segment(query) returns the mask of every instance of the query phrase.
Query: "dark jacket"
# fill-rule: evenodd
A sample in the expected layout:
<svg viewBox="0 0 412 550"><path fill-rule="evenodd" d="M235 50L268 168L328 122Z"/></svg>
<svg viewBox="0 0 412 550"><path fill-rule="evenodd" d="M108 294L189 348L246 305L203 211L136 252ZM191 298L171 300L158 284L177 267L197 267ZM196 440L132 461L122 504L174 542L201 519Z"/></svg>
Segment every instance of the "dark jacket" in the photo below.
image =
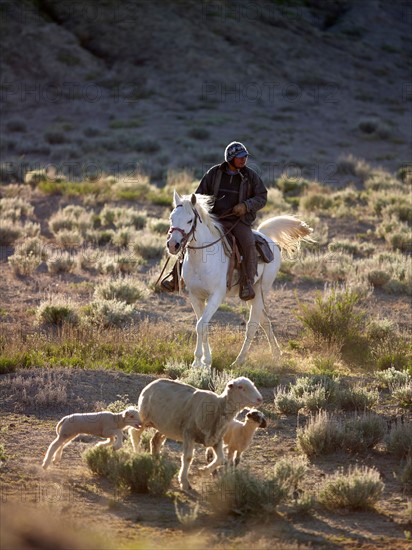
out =
<svg viewBox="0 0 412 550"><path fill-rule="evenodd" d="M252 225L256 218L256 212L265 206L267 201L267 190L258 174L250 168L246 166L239 171L240 175L238 198L237 203L245 203L248 212L240 219L248 225ZM213 195L217 200L219 197L219 185L227 167L227 163L225 162L219 165L216 165L209 169L202 179L196 191L197 194ZM221 172L219 175L219 169Z"/></svg>

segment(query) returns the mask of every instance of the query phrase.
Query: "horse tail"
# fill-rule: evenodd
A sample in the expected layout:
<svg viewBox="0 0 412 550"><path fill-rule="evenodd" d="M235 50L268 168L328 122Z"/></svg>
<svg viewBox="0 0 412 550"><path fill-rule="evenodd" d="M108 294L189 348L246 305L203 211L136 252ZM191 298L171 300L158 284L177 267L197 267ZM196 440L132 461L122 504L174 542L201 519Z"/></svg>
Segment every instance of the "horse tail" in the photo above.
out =
<svg viewBox="0 0 412 550"><path fill-rule="evenodd" d="M287 256L292 259L297 257L300 251L301 242L315 243L316 241L309 236L314 230L304 222L293 216L284 215L267 219L258 226L257 230L275 242L280 246L281 250L286 252Z"/></svg>

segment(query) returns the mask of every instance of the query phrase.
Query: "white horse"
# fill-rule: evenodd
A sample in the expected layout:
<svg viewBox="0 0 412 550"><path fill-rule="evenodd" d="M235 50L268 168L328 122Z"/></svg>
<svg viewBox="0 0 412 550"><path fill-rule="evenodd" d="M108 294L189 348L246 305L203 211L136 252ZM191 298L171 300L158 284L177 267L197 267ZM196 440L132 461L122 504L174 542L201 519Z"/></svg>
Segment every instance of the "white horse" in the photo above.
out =
<svg viewBox="0 0 412 550"><path fill-rule="evenodd" d="M208 327L212 318L226 296L237 295L239 288L238 283L227 291L227 280L229 264L229 257L222 238L224 231L217 218L209 212L213 206L213 197L194 194L181 197L175 190L174 195L174 209L170 216L171 225L167 245L169 253L173 255L184 254L182 274L197 320L196 330L197 340L194 356L193 367L211 367L212 357L208 339ZM254 283L255 298L250 302L250 313L246 329L246 335L240 352L233 365L242 364L245 360L248 350L259 325L264 329L273 355L276 359L280 354L280 349L272 329L271 323L264 306L264 298L271 289L281 263L281 253L279 247L291 255L297 253L301 241L312 241L308 236L313 230L303 222L292 216L279 216L268 219L259 225L258 232L268 241L275 258L269 263L259 263Z"/></svg>

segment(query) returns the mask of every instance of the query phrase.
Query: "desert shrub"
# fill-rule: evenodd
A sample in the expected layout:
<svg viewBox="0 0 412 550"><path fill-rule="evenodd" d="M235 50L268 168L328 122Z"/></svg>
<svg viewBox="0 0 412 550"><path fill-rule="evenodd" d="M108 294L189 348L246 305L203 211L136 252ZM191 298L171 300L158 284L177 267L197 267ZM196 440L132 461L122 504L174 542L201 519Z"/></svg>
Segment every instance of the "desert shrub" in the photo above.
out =
<svg viewBox="0 0 412 550"><path fill-rule="evenodd" d="M371 449L376 445L382 441L386 433L386 424L382 418L377 415L369 414L364 414L362 415L347 419L342 424L342 441L341 445L343 449L352 452L364 452L369 449Z"/></svg>
<svg viewBox="0 0 412 550"><path fill-rule="evenodd" d="M47 182L48 178L48 176L46 170L31 170L33 171L28 171L25 175L24 182L32 186L35 186L41 182Z"/></svg>
<svg viewBox="0 0 412 550"><path fill-rule="evenodd" d="M21 242L16 246L15 253L23 255L27 255L31 253L35 256L39 257L42 260L46 260L48 256L46 243L41 239L35 236L36 237L30 237Z"/></svg>
<svg viewBox="0 0 412 550"><path fill-rule="evenodd" d="M181 361L174 359L168 359L165 365L164 370L164 374L175 380L176 379L181 377L185 371L189 369L189 366L185 363Z"/></svg>
<svg viewBox="0 0 412 550"><path fill-rule="evenodd" d="M341 427L337 419L325 411L319 411L318 413L311 415L307 424L305 427L298 427L297 432L297 441L299 449L307 455L312 456L331 453L339 449L341 445L342 437Z"/></svg>
<svg viewBox="0 0 412 550"><path fill-rule="evenodd" d="M152 234L148 232L138 232L134 241L131 245L131 248L135 254L145 259L158 259L162 257L165 251L166 239Z"/></svg>
<svg viewBox="0 0 412 550"><path fill-rule="evenodd" d="M384 485L380 478L380 474L376 469L363 466L350 467L345 473L342 469L336 473L326 478L321 489L320 489L318 498L320 503L329 509L346 508L352 510L360 510L372 508L383 493Z"/></svg>
<svg viewBox="0 0 412 550"><path fill-rule="evenodd" d="M282 386L278 386L280 387L275 390L275 394L274 403L276 408L279 412L287 415L290 414L297 414L304 404L302 399L292 394L289 390Z"/></svg>
<svg viewBox="0 0 412 550"><path fill-rule="evenodd" d="M126 247L135 241L137 237L137 233L135 229L128 227L123 227L114 232L111 236L111 240L115 246L122 247Z"/></svg>
<svg viewBox="0 0 412 550"><path fill-rule="evenodd" d="M174 189L181 195L190 194L188 193L194 192L198 184L192 172L188 170L182 170L168 169L166 177L166 184L164 188L165 193L172 197Z"/></svg>
<svg viewBox="0 0 412 550"><path fill-rule="evenodd" d="M180 381L198 388L211 390L217 393L222 393L227 383L228 382L235 377L233 371L224 371L220 372L216 370L202 369L190 366L186 370L182 370L177 377ZM179 367L175 368L175 372L177 372ZM169 373L170 371L170 365L169 367Z"/></svg>
<svg viewBox="0 0 412 550"><path fill-rule="evenodd" d="M387 284L391 279L391 275L389 272L382 270L375 270L377 269L370 271L367 275L368 280L371 285L376 288L380 288Z"/></svg>
<svg viewBox="0 0 412 550"><path fill-rule="evenodd" d="M1 384L8 389L9 392L14 395L19 405L36 409L41 410L47 407L55 408L67 405L69 397L67 389L70 374L66 371L45 371L41 369L33 369L31 370L25 370L22 374L8 375L2 379Z"/></svg>
<svg viewBox="0 0 412 550"><path fill-rule="evenodd" d="M65 251L59 255L50 257L46 262L49 272L53 274L58 274L72 272L76 264L75 260L69 252Z"/></svg>
<svg viewBox="0 0 412 550"><path fill-rule="evenodd" d="M47 324L57 326L61 326L65 323L72 324L72 325L77 324L79 320L77 308L69 299L57 296L53 296L39 305L36 311L36 320L38 324Z"/></svg>
<svg viewBox="0 0 412 550"><path fill-rule="evenodd" d="M64 230L64 229L55 234L55 238L56 242L64 248L76 248L80 247L83 243L84 239L80 232L76 229L70 230Z"/></svg>
<svg viewBox="0 0 412 550"><path fill-rule="evenodd" d="M13 222L17 222L23 217L31 216L34 211L34 206L33 206L23 198L17 197L9 198L5 197L0 199L0 215L3 220L7 219Z"/></svg>
<svg viewBox="0 0 412 550"><path fill-rule="evenodd" d="M127 489L132 492L141 493L148 493L157 496L164 495L170 487L171 481L177 470L176 465L163 456L158 457L154 457L146 453L130 454L123 450L116 452L110 449L102 447L95 447L85 452L85 457L87 464L91 471L97 475L111 479L118 487Z"/></svg>
<svg viewBox="0 0 412 550"><path fill-rule="evenodd" d="M110 412L117 413L121 412L129 406L133 406L129 399L128 395L117 395L118 399L108 404L105 408L105 410L112 411Z"/></svg>
<svg viewBox="0 0 412 550"><path fill-rule="evenodd" d="M338 407L345 411L359 410L367 410L373 407L379 401L379 395L378 391L371 389L369 390L360 384L351 388L340 388L336 395L336 403Z"/></svg>
<svg viewBox="0 0 412 550"><path fill-rule="evenodd" d="M148 225L150 230L156 233L158 233L164 237L167 233L169 229L171 223L167 220L161 220L153 219L149 221Z"/></svg>
<svg viewBox="0 0 412 550"><path fill-rule="evenodd" d="M227 515L234 514L244 516L260 515L269 513L273 513L276 508L286 497L288 493L288 488L280 484L274 475L263 479L254 476L249 470L239 468L232 470L227 470L215 480L207 483L205 494L205 500L215 515Z"/></svg>
<svg viewBox="0 0 412 550"><path fill-rule="evenodd" d="M277 185L284 195L292 196L296 196L300 195L308 188L309 182L299 177L291 177L287 174L283 174L277 179L276 183Z"/></svg>
<svg viewBox="0 0 412 550"><path fill-rule="evenodd" d="M348 155L343 155L338 158L337 169L338 173L347 175L351 175L359 177L363 181L371 175L373 168L362 159L357 159L354 155L350 154Z"/></svg>
<svg viewBox="0 0 412 550"><path fill-rule="evenodd" d="M282 213L286 212L290 209L290 205L286 201L282 193L278 188L274 187L269 187L267 195L267 203L266 208L270 208L271 212L275 211L276 212Z"/></svg>
<svg viewBox="0 0 412 550"><path fill-rule="evenodd" d="M268 387L273 387L279 385L279 374L268 368L241 367L235 367L232 372L233 376L231 377L235 377L244 376L250 378L257 386Z"/></svg>
<svg viewBox="0 0 412 550"><path fill-rule="evenodd" d="M114 299L128 304L132 304L143 297L145 289L141 283L131 278L122 278L108 281L97 286L94 292L94 298L98 299L109 300Z"/></svg>
<svg viewBox="0 0 412 550"><path fill-rule="evenodd" d="M404 407L412 407L412 382L411 380L403 384L394 385L392 389L392 398L400 405Z"/></svg>
<svg viewBox="0 0 412 550"><path fill-rule="evenodd" d="M389 452L394 454L398 457L403 458L407 456L412 454L412 423L402 424L402 423L391 427L391 429L387 437L387 448Z"/></svg>
<svg viewBox="0 0 412 550"><path fill-rule="evenodd" d="M27 126L26 128L26 124L24 120L19 118L15 118L17 119L12 119L6 123L6 130L9 132L26 132Z"/></svg>
<svg viewBox="0 0 412 550"><path fill-rule="evenodd" d="M298 317L302 322L305 328L313 337L317 341L325 342L330 346L334 344L345 346L349 346L358 340L363 327L365 313L361 311L357 311L356 307L359 301L359 294L348 288L340 289L336 287L332 287L329 292L324 294L318 293L315 298L314 304L308 304L298 303L300 312Z"/></svg>
<svg viewBox="0 0 412 550"><path fill-rule="evenodd" d="M379 383L386 387L390 389L399 385L402 385L412 381L412 376L408 373L404 371L400 371L393 367L375 373L375 377Z"/></svg>
<svg viewBox="0 0 412 550"><path fill-rule="evenodd" d="M333 206L333 200L331 196L327 195L327 193L308 192L308 194L302 197L300 203L301 209L312 212L317 212L325 210L330 210Z"/></svg>
<svg viewBox="0 0 412 550"><path fill-rule="evenodd" d="M8 262L14 274L18 276L26 276L30 275L38 268L42 261L40 257L35 255L32 251L27 254L23 254L16 252L8 258Z"/></svg>
<svg viewBox="0 0 412 550"><path fill-rule="evenodd" d="M95 299L84 309L83 317L86 322L95 325L106 327L121 327L126 325L132 323L136 316L136 314L133 305L114 299L109 300L99 299Z"/></svg>
<svg viewBox="0 0 412 550"><path fill-rule="evenodd" d="M147 200L149 197L158 192L157 188L151 184L148 176L141 174L132 174L134 175L121 177L111 188L111 194L114 199L129 200Z"/></svg>
<svg viewBox="0 0 412 550"><path fill-rule="evenodd" d="M49 218L49 228L55 235L63 230L72 230L76 229L83 235L93 227L93 212L87 211L84 207L76 205L69 205L64 208L59 210Z"/></svg>
<svg viewBox="0 0 412 550"><path fill-rule="evenodd" d="M16 224L9 220L5 219L0 222L0 245L7 246L13 244L22 234L22 228L20 225Z"/></svg>

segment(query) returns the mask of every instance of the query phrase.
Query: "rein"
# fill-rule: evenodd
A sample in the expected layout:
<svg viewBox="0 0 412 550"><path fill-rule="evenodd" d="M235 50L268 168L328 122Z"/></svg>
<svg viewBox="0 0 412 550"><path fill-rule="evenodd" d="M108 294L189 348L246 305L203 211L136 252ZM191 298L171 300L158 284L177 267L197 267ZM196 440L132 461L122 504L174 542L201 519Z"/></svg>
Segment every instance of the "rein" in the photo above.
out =
<svg viewBox="0 0 412 550"><path fill-rule="evenodd" d="M202 221L199 214L195 208L193 208L193 212L195 217L195 220L188 234L182 228L171 226L168 233L170 235L173 231L177 231L181 233L183 238L180 251L182 255L186 248L193 250L199 250L207 248L216 244L224 239L233 229L240 221L240 218L226 231L217 239L214 241L206 244L202 246L192 246L188 245L189 238L193 235L194 240L196 240L194 236L198 219L202 224ZM231 211L221 215L219 218L220 220L233 215ZM179 205L175 208L181 207L183 205Z"/></svg>

